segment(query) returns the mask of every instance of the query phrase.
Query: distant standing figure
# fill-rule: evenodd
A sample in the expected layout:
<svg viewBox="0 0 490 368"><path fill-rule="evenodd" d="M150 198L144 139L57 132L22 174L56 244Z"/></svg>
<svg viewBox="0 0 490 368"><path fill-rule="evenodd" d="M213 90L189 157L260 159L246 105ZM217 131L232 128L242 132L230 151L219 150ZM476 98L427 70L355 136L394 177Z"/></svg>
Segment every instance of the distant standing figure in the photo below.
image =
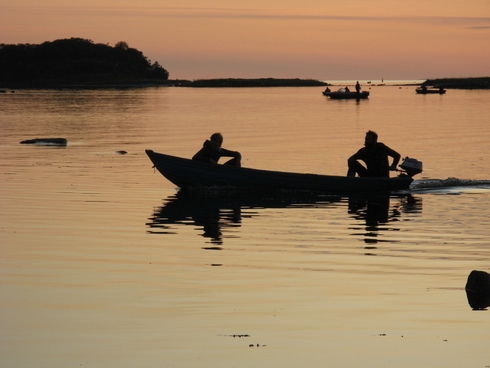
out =
<svg viewBox="0 0 490 368"><path fill-rule="evenodd" d="M357 174L362 177L389 177L389 171L395 171L401 157L399 153L390 148L381 142L377 142L378 137L376 133L372 131L367 131L365 138L365 145L356 153L348 159L348 171L347 176L354 176ZM393 158L393 162L390 166L389 164L388 156ZM366 167L362 165L359 161L363 161L365 163Z"/></svg>
<svg viewBox="0 0 490 368"><path fill-rule="evenodd" d="M356 92L359 93L360 93L361 89L361 87L358 81L357 82L355 86Z"/></svg>
<svg viewBox="0 0 490 368"><path fill-rule="evenodd" d="M203 143L203 147L193 156L192 160L217 164L221 157L233 157L232 159L224 163L226 165L241 166L241 154L236 151L232 151L222 148L221 146L223 142L223 136L219 133L214 133L210 138Z"/></svg>

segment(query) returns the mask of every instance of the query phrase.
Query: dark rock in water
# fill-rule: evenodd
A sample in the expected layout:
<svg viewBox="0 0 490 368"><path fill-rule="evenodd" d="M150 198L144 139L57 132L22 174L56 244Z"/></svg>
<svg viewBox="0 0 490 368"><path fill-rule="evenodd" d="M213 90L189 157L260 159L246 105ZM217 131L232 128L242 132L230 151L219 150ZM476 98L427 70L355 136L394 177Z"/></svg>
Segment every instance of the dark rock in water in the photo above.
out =
<svg viewBox="0 0 490 368"><path fill-rule="evenodd" d="M37 138L35 139L26 140L19 142L22 144L28 144L45 145L67 146L67 140L64 138Z"/></svg>
<svg viewBox="0 0 490 368"><path fill-rule="evenodd" d="M485 309L490 306L490 274L484 271L473 270L469 275L465 288L469 304L473 310L478 310Z"/></svg>
<svg viewBox="0 0 490 368"><path fill-rule="evenodd" d="M122 155L127 154L127 151L121 150L117 151L115 152Z"/></svg>

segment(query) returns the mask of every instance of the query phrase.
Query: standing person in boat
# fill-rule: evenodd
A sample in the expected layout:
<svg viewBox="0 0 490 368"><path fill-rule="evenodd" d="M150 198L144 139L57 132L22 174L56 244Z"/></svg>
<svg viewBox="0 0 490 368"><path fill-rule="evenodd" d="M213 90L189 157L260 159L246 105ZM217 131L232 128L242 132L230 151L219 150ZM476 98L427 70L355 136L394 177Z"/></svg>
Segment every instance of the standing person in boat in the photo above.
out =
<svg viewBox="0 0 490 368"><path fill-rule="evenodd" d="M361 87L358 81L357 82L355 86L356 92L359 94L361 91Z"/></svg>
<svg viewBox="0 0 490 368"><path fill-rule="evenodd" d="M202 148L193 156L192 160L217 164L219 159L222 157L233 157L232 159L224 163L226 165L241 166L241 154L236 151L232 151L222 148L221 146L223 142L223 136L219 133L215 133L211 135L210 139L205 141Z"/></svg>
<svg viewBox="0 0 490 368"><path fill-rule="evenodd" d="M377 142L378 134L372 131L367 131L365 138L365 145L356 153L348 159L348 171L347 175L352 177L357 174L362 177L389 177L389 171L395 171L401 157L399 153L390 148L381 142ZM388 157L392 157L393 161L391 165L389 165ZM366 166L362 165L359 161L363 161Z"/></svg>

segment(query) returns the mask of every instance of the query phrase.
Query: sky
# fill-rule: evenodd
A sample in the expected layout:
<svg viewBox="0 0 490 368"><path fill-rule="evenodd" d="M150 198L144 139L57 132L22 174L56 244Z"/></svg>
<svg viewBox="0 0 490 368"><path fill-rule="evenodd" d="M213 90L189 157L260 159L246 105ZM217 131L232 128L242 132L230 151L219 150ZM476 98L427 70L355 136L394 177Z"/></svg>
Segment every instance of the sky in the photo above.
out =
<svg viewBox="0 0 490 368"><path fill-rule="evenodd" d="M142 52L151 62L159 62L170 74L170 79L250 78L308 78L322 80L419 80L435 78L490 76L490 0L254 0L6 0L0 0L0 44L33 44L75 37L113 46L118 42L123 41Z"/></svg>

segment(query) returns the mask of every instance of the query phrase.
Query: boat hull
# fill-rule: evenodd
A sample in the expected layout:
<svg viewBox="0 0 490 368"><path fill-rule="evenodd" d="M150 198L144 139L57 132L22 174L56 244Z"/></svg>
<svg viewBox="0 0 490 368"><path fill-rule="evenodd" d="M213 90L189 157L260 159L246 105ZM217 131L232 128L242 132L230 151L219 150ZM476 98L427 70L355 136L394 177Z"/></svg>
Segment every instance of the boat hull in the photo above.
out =
<svg viewBox="0 0 490 368"><path fill-rule="evenodd" d="M304 173L296 173L255 169L223 165L215 165L155 152L151 150L145 150L157 170L168 180L183 190L190 189L218 187L239 188L243 190L258 191L302 191L319 192L329 194L342 194L372 192L385 192L408 189L413 179L407 176L392 178L366 178L324 175Z"/></svg>
<svg viewBox="0 0 490 368"><path fill-rule="evenodd" d="M355 92L341 92L337 91L333 92L324 92L326 91L322 92L322 93L332 99L358 99L356 100L363 99L367 99L369 96L370 92L368 91L364 91L359 93Z"/></svg>
<svg viewBox="0 0 490 368"><path fill-rule="evenodd" d="M417 88L416 91L417 94L445 94L446 92L446 90L444 89L425 89L425 90L421 88Z"/></svg>

